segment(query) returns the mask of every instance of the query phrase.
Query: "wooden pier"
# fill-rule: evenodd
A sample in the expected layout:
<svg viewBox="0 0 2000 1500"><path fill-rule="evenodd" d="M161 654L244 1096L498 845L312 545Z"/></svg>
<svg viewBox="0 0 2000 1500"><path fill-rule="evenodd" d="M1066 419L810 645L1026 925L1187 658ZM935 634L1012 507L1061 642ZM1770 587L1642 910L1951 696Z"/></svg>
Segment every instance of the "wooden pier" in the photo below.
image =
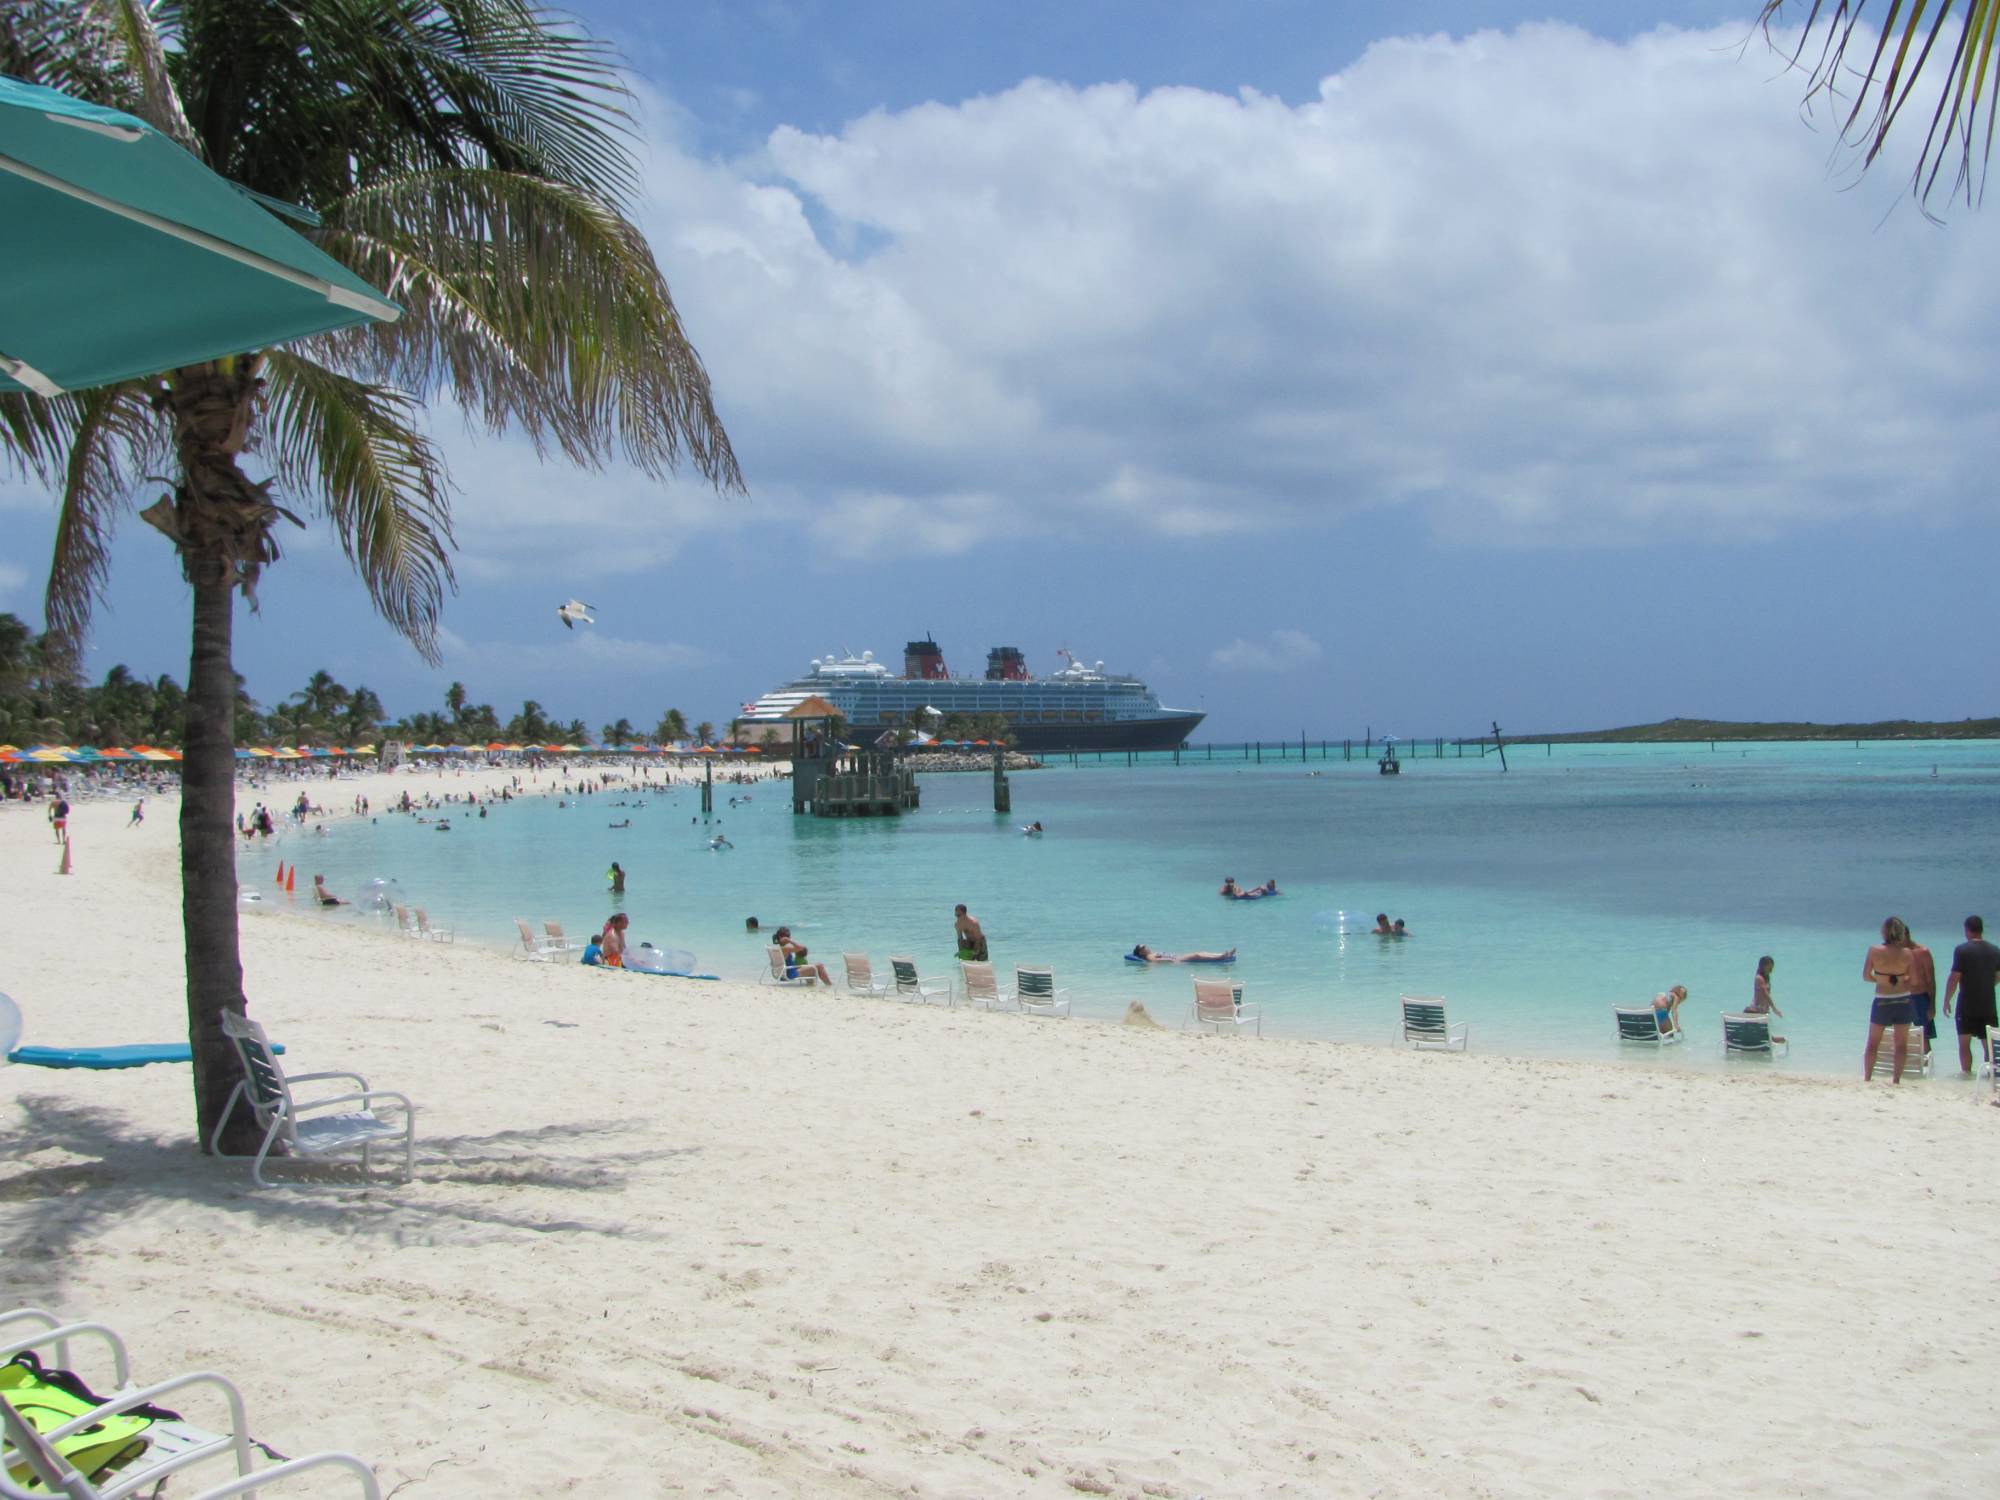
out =
<svg viewBox="0 0 2000 1500"><path fill-rule="evenodd" d="M810 775L810 782L795 769L794 792L795 812L806 811L823 818L895 816L918 807L921 799L915 774L892 753L851 751L837 757Z"/></svg>

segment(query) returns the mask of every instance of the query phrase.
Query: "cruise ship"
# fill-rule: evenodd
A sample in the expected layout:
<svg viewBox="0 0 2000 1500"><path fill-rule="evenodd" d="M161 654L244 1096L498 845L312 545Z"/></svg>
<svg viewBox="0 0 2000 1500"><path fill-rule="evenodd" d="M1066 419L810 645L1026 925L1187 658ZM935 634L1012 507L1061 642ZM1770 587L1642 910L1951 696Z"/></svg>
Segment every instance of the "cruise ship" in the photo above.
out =
<svg viewBox="0 0 2000 1500"><path fill-rule="evenodd" d="M1032 677L1020 649L1005 645L990 649L982 677L953 677L936 642L928 638L906 644L902 674L896 675L870 652L813 659L808 673L744 706L743 726L778 722L809 696L824 699L843 715L854 739L873 739L902 727L934 734L946 716L1000 715L1006 720L1010 744L1029 754L1172 749L1184 743L1206 714L1162 706L1156 694L1135 676L1104 673L1102 661L1090 666L1061 651L1066 666L1046 677Z"/></svg>

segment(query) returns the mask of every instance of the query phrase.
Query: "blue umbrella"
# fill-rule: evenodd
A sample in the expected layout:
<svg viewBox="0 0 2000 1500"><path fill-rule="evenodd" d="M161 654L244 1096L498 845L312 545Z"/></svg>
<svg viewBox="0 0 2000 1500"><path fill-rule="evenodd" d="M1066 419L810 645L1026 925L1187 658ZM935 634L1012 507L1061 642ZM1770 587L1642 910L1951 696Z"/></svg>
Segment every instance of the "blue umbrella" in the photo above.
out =
<svg viewBox="0 0 2000 1500"><path fill-rule="evenodd" d="M57 91L0 76L0 257L7 294L0 301L0 391L30 390L50 396L251 350L359 323L395 320L401 310L183 148L134 116L81 101Z"/></svg>

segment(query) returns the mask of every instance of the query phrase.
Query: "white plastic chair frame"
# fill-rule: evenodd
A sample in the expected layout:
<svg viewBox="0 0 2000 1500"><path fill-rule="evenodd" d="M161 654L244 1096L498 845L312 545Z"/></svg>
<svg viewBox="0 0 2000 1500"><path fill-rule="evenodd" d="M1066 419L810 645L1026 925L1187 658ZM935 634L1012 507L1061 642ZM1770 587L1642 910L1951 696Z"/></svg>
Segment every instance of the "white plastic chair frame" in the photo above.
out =
<svg viewBox="0 0 2000 1500"><path fill-rule="evenodd" d="M1244 985L1232 980L1209 980L1197 978L1193 980L1194 998L1189 1018L1194 1025L1211 1027L1219 1034L1226 1026L1238 1034L1247 1026L1254 1028L1255 1034L1261 1037L1261 1013L1256 1011L1247 1011L1242 1008Z"/></svg>
<svg viewBox="0 0 2000 1500"><path fill-rule="evenodd" d="M418 934L422 939L449 944L455 940L455 928L448 926L432 926L425 908L415 907L413 911Z"/></svg>
<svg viewBox="0 0 2000 1500"><path fill-rule="evenodd" d="M769 974L761 977L762 982L782 987L805 988L815 987L818 983L817 974L810 966L788 965L783 947L777 944L766 945Z"/></svg>
<svg viewBox="0 0 2000 1500"><path fill-rule="evenodd" d="M520 937L519 945L509 950L512 958L529 961L547 961L552 953L545 938L537 935L525 919L516 916L515 920Z"/></svg>
<svg viewBox="0 0 2000 1500"><path fill-rule="evenodd" d="M1037 966L1016 966L1015 1004L1023 1014L1067 1018L1072 1014L1068 988L1056 987L1052 969Z"/></svg>
<svg viewBox="0 0 2000 1500"><path fill-rule="evenodd" d="M1788 1042L1774 1037L1771 1026L1771 1017L1765 1013L1736 1013L1722 1012L1721 1017L1723 1029L1723 1046L1725 1055L1754 1055L1774 1057L1778 1048L1789 1050Z"/></svg>
<svg viewBox="0 0 2000 1500"><path fill-rule="evenodd" d="M896 995L901 999L914 1003L927 1003L934 1000L947 1005L952 1001L951 985L945 980L920 978L913 958L906 955L892 955L890 959Z"/></svg>
<svg viewBox="0 0 2000 1500"><path fill-rule="evenodd" d="M542 943L545 952L564 953L581 950L584 944L575 940L568 939L560 922L550 919L544 919L543 924L545 939Z"/></svg>
<svg viewBox="0 0 2000 1500"><path fill-rule="evenodd" d="M1467 1050L1469 1043L1469 1023L1449 1023L1443 997L1405 995L1401 997L1402 1019L1398 1035L1403 1043L1417 1050Z"/></svg>
<svg viewBox="0 0 2000 1500"><path fill-rule="evenodd" d="M964 960L959 963L964 1001L969 1005L988 1010L1003 1010L1012 1003L1012 996L1000 988L994 965L989 961Z"/></svg>
<svg viewBox="0 0 2000 1500"><path fill-rule="evenodd" d="M846 990L852 994L873 997L882 997L888 994L891 988L891 982L887 980L878 980L873 975L871 962L866 954L852 953L842 953Z"/></svg>
<svg viewBox="0 0 2000 1500"><path fill-rule="evenodd" d="M1656 1013L1651 1005L1639 1007L1627 1007L1613 1006L1619 1041L1664 1046L1677 1044L1684 1040L1684 1034L1679 1027L1670 1032L1662 1030Z"/></svg>
<svg viewBox="0 0 2000 1500"><path fill-rule="evenodd" d="M121 1337L106 1325L93 1322L66 1323L42 1309L22 1308L0 1315L0 1328L20 1324L41 1325L37 1334L0 1346L0 1363L26 1350L52 1346L57 1367L71 1368L70 1340L82 1338L101 1339L110 1350L117 1390L98 1406L45 1434L0 1399L0 1500L45 1500L51 1493L77 1500L122 1500L208 1460L226 1457L234 1460L237 1477L191 1496L188 1500L218 1500L251 1492L303 1472L332 1466L346 1469L359 1481L364 1500L381 1500L372 1470L354 1454L326 1452L254 1470L245 1404L237 1386L215 1372L195 1372L140 1387L132 1386L129 1355ZM229 1408L229 1433L211 1433L185 1421L158 1421L149 1429L146 1453L96 1485L59 1454L56 1444L106 1418L202 1385L215 1388ZM18 1486L10 1474L24 1465L44 1489L38 1492Z"/></svg>
<svg viewBox="0 0 2000 1500"><path fill-rule="evenodd" d="M403 1182L413 1179L414 1107L405 1093L372 1089L362 1074L341 1070L287 1076L275 1058L261 1026L235 1011L223 1012L223 1030L235 1046L246 1075L231 1092L210 1141L211 1153L220 1156L220 1138L240 1097L250 1105L265 1134L252 1163L253 1181L260 1187L274 1186L262 1172L272 1146L282 1139L290 1155L303 1158L359 1148L364 1175L370 1168L370 1151L375 1144L401 1138L404 1157ZM292 1085L332 1079L353 1080L359 1091L301 1102L293 1098ZM393 1101L405 1112L400 1128L373 1115L375 1100ZM345 1104L359 1104L360 1110L322 1122L302 1117Z"/></svg>

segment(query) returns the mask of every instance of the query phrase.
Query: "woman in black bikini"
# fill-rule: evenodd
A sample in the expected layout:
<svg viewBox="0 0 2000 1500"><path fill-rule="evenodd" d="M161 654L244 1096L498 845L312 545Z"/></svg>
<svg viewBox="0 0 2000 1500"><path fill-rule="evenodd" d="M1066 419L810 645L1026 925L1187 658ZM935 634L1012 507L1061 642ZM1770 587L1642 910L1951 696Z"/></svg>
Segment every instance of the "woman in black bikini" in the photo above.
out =
<svg viewBox="0 0 2000 1500"><path fill-rule="evenodd" d="M1885 1028L1892 1032L1892 1083L1899 1083L1904 1070L1908 1046L1908 1030L1913 1017L1911 984L1915 958L1908 928L1901 918L1889 917L1881 927L1882 943L1871 947L1864 962L1863 978L1876 986L1864 1058L1864 1081L1872 1077Z"/></svg>

